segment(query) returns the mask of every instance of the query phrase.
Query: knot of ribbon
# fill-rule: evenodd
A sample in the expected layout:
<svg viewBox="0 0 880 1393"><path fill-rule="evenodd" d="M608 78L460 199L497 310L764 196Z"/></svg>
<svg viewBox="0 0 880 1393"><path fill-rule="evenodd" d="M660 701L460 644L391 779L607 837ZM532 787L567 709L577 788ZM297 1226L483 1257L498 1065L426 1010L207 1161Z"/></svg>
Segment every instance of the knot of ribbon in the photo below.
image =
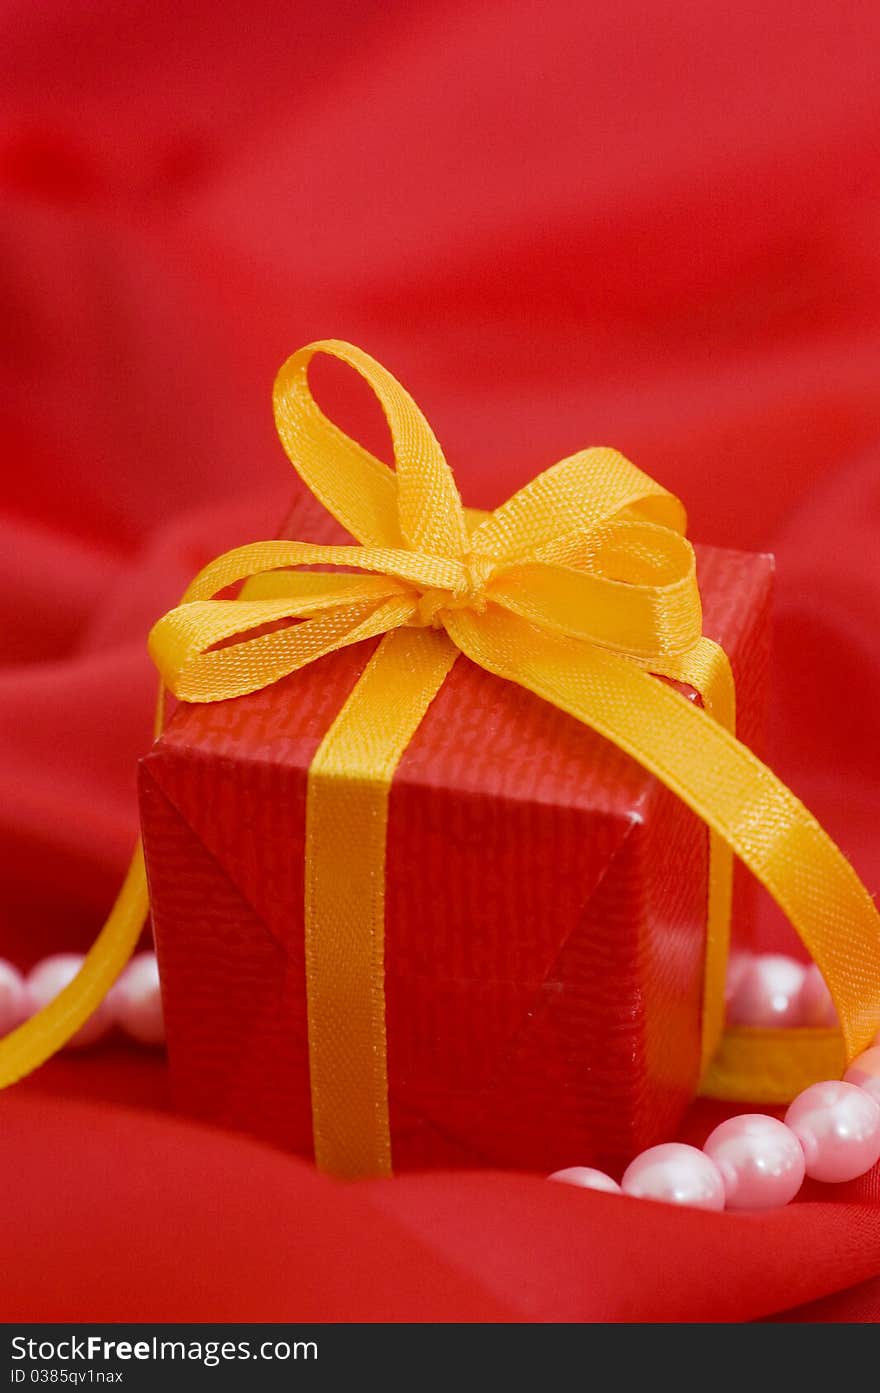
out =
<svg viewBox="0 0 880 1393"><path fill-rule="evenodd" d="M329 339L299 350L283 366L274 385L275 422L284 448L304 483L355 540L354 545L327 546L295 541L264 541L233 549L203 568L177 606L154 626L148 644L165 686L184 702L234 699L278 681L324 656L367 639L381 640L310 766L307 800L305 922L310 1064L315 1151L322 1168L347 1175L387 1173L390 1163L383 980L384 865L388 791L397 761L459 655L551 703L612 741L673 790L706 823L711 841L703 1018L703 1088L720 1096L779 1101L867 1046L880 1024L880 916L855 871L805 807L735 736L735 692L729 663L720 646L704 635L695 559L680 501L612 448L585 449L545 470L490 514L465 508L440 446L414 400L378 362L349 344ZM740 857L782 907L825 976L840 1018L841 1032L780 1032L779 1048L762 1036L760 1065L748 1030L722 1032L733 854ZM0 1083L13 1081L57 1049L93 1010L134 946L147 905L140 849L116 905L80 976L50 1007L0 1043ZM318 352L340 359L367 380L385 412L394 448L393 471L324 416L311 393L307 368ZM698 706L657 676L689 685L703 698Z"/></svg>
<svg viewBox="0 0 880 1393"><path fill-rule="evenodd" d="M452 609L470 609L477 613L483 613L490 598L487 588L496 571L496 563L493 558L474 552L468 552L461 559L462 574L458 582L451 590L437 589L424 590L418 599L416 615L412 622L414 626L443 628L443 612Z"/></svg>

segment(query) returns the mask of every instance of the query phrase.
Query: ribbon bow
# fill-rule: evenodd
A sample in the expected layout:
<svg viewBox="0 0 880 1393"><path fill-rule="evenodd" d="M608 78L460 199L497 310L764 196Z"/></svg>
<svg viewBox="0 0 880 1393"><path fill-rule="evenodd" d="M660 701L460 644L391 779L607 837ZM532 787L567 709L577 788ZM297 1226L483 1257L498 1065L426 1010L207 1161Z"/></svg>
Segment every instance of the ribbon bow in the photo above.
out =
<svg viewBox="0 0 880 1393"><path fill-rule="evenodd" d="M585 450L545 471L490 516L465 510L439 445L416 404L378 363L350 345L328 340L301 350L286 363L275 384L277 431L302 480L361 545L326 546L280 541L243 546L220 557L197 576L178 607L157 623L150 637L150 650L167 686L182 700L203 702L231 698L265 686L330 651L404 627L442 628L458 649L493 671L504 643L535 643L530 625L547 638L589 644L681 678L684 666L724 666L720 649L701 637L701 608L692 547L685 538L686 516L679 501L612 449ZM396 474L325 419L308 389L307 366L316 352L326 352L350 364L371 384L385 409L395 448ZM234 638L262 626L293 620L310 621L266 636ZM290 567L353 568L367 575L295 573ZM218 593L245 580L249 585L236 599L216 600Z"/></svg>
<svg viewBox="0 0 880 1393"><path fill-rule="evenodd" d="M382 640L311 764L307 803L305 931L311 1080L316 1156L323 1168L350 1175L390 1170L383 983L384 863L388 789L397 761L459 654L498 676L519 684L610 739L673 790L710 828L710 867L702 1049L708 1081L729 1095L756 1086L748 1051L711 1066L722 1031L732 853L744 861L787 914L825 976L837 1007L847 1059L866 1047L880 1023L880 916L850 864L794 795L735 736L735 687L721 647L703 636L695 562L681 502L611 448L582 451L544 471L490 515L465 509L440 446L414 401L385 369L354 346L331 340L312 344L290 357L275 382L277 432L302 480L359 544L344 547L271 540L238 548L213 561L193 581L180 605L155 624L148 644L164 683L182 701L228 700L266 686L333 651L375 636ZM307 366L316 353L327 353L356 369L376 393L390 426L396 468L390 469L323 416L310 391ZM145 905L137 857L125 889L83 970L92 997L125 950L123 921ZM701 709L656 675L689 684L703 696ZM84 995L72 985L65 1020L80 1023ZM33 1067L40 1017L15 1033L32 1030L24 1068ZM6 1072L4 1052L15 1036L0 1045L0 1082Z"/></svg>

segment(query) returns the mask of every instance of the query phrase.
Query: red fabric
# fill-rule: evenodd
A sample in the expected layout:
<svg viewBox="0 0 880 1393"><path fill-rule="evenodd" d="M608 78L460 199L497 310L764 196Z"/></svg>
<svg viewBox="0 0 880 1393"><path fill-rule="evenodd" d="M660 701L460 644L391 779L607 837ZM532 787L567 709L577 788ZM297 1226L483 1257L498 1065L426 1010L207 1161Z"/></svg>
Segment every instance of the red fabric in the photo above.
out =
<svg viewBox="0 0 880 1393"><path fill-rule="evenodd" d="M290 473L274 438L267 398L275 367L292 348L319 335L350 337L389 363L425 407L473 504L490 504L546 464L584 443L614 443L689 501L694 536L708 542L777 552L779 588L773 763L826 821L874 891L880 887L880 743L876 738L880 401L880 282L876 60L880 21L874 1L645 7L639 0L436 4L189 4L6 0L0 11L3 227L0 254L7 347L1 363L4 449L0 811L1 952L23 964L51 948L85 945L110 901L135 828L134 763L148 743L152 684L142 636L203 558L234 542L271 532L289 497ZM532 1177L444 1174L340 1193L298 1163L223 1133L196 1130L162 1113L163 1065L113 1050L51 1066L4 1099L5 1312L16 1316L261 1315L872 1320L878 1308L880 1182L877 1177L762 1219L684 1214L551 1187ZM360 395L344 403L350 424L382 439ZM765 942L789 942L769 911L761 922Z"/></svg>

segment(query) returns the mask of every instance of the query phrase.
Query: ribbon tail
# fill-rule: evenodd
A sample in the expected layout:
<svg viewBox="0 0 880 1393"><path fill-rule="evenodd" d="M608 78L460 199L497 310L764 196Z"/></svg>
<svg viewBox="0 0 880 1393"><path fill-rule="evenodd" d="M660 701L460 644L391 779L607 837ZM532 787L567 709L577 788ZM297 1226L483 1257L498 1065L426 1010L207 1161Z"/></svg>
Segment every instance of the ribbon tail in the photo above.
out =
<svg viewBox="0 0 880 1393"><path fill-rule="evenodd" d="M406 625L413 615L414 603L408 595L393 594L383 601L347 605L317 613L315 617L220 648L211 647L217 636L217 624L209 622L206 634L200 604L182 606L163 617L150 633L150 651L167 687L180 699L191 702L212 702L239 696L264 687L334 651ZM268 602L257 606L264 616L273 611ZM248 602L228 602L233 611Z"/></svg>
<svg viewBox="0 0 880 1393"><path fill-rule="evenodd" d="M12 1085L35 1070L65 1046L98 1007L134 953L149 912L149 895L142 843L139 837L125 877L110 913L75 978L50 1002L27 1021L0 1041L0 1089ZM153 724L154 739L161 734L166 718L166 690L159 682Z"/></svg>
<svg viewBox="0 0 880 1393"><path fill-rule="evenodd" d="M445 616L449 636L476 664L531 691L602 734L652 772L720 836L757 877L785 913L825 977L838 1012L847 1061L870 1044L880 1022L880 919L870 895L844 856L805 807L767 767L708 714L625 659L596 647L559 640L496 607L479 616L459 611Z"/></svg>
<svg viewBox="0 0 880 1393"><path fill-rule="evenodd" d="M139 840L120 891L102 930L86 957L78 974L62 992L41 1011L0 1041L0 1088L13 1084L42 1064L66 1044L98 1007L133 953L144 925L149 908L146 875L142 847Z"/></svg>
<svg viewBox="0 0 880 1393"><path fill-rule="evenodd" d="M702 1095L722 1100L771 1104L785 1104L809 1085L822 1080L842 1078L846 1063L843 1040L839 1031L829 1028L768 1028L732 1026L725 1030L718 1049L703 1079L700 1090Z"/></svg>
<svg viewBox="0 0 880 1393"><path fill-rule="evenodd" d="M709 828L709 854L706 941L701 1037L701 1076L705 1076L723 1036L724 1028L726 976L730 943L733 882L733 853L726 841L714 829ZM688 654L638 664L650 672L688 684L700 695L706 712L732 734L736 734L736 695L734 678L729 660L721 646L704 636Z"/></svg>

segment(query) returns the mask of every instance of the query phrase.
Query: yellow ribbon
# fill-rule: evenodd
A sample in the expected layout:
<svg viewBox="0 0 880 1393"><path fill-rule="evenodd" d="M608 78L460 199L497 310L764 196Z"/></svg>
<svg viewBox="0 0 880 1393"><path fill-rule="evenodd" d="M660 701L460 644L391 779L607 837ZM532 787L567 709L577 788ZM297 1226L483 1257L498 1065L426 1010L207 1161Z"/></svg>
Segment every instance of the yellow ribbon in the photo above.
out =
<svg viewBox="0 0 880 1393"><path fill-rule="evenodd" d="M286 450L303 481L359 544L341 547L272 540L235 549L208 565L150 635L150 650L166 686L185 702L223 701L264 687L329 653L368 638L382 638L359 682L328 732L308 772L304 924L315 1159L322 1168L344 1176L390 1172L384 988L384 864L389 786L403 751L459 654L534 693L605 736L663 781L709 826L711 852L703 1023L704 1089L731 1098L778 1094L867 1047L880 1022L880 921L870 896L844 857L797 798L736 738L733 681L724 651L702 635L700 599L684 509L677 499L612 449L588 449L552 466L488 516L464 509L441 448L416 404L389 373L362 351L336 340L302 348L285 363L275 384L275 422ZM785 1032L769 1068L759 1064L750 1032L728 1032L721 1041L732 853L743 859L788 916L828 982L842 1026L838 1032ZM146 904L139 850L122 895L77 980L41 1014L0 1043L0 1086L34 1067L62 1044L95 1006L136 942ZM391 430L396 468L393 472L324 416L309 391L308 366L315 353L328 353L353 367L376 392ZM688 684L702 694L702 709L653 674Z"/></svg>

